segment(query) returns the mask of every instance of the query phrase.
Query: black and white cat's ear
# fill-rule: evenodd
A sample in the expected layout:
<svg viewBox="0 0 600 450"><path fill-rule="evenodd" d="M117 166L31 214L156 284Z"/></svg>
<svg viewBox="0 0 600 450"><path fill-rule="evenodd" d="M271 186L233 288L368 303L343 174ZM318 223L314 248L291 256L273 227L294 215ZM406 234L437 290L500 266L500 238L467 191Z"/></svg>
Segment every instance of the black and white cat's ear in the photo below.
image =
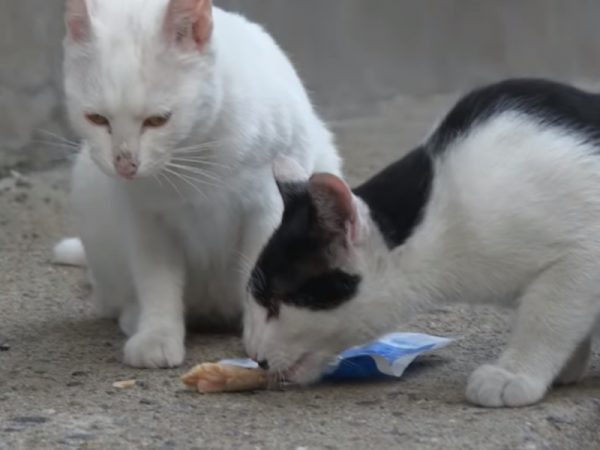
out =
<svg viewBox="0 0 600 450"><path fill-rule="evenodd" d="M320 227L327 232L336 235L342 235L350 241L354 239L356 235L357 223L357 210L354 197L350 188L344 180L332 174L326 173L317 173L310 178L309 185L309 193L312 202L317 214Z"/></svg>
<svg viewBox="0 0 600 450"><path fill-rule="evenodd" d="M86 0L67 0L66 4L65 21L67 31L67 35L70 40L74 42L83 42L89 37L91 26Z"/></svg>
<svg viewBox="0 0 600 450"><path fill-rule="evenodd" d="M202 50L209 41L212 35L213 29L213 9L212 0L169 0L165 22L165 28L168 38L172 40L183 49L188 50Z"/></svg>

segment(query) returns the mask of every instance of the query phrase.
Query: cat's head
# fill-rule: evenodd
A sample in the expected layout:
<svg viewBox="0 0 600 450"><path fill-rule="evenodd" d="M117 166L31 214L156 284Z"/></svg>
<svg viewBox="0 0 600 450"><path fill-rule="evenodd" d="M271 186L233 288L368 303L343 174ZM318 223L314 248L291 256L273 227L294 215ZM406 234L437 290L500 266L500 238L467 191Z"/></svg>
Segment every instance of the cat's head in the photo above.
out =
<svg viewBox="0 0 600 450"><path fill-rule="evenodd" d="M374 319L370 303L373 295L368 292L377 281L376 268L387 249L381 235L371 220L367 207L358 197L354 196L347 184L336 175L321 173L308 177L294 161L279 159L276 169L276 177L284 204L283 220L260 254L250 279L244 326L244 341L248 354L274 372L282 373L290 380L297 383L308 383L316 380L328 362L341 350L374 337L369 321Z"/></svg>
<svg viewBox="0 0 600 450"><path fill-rule="evenodd" d="M218 100L215 72L216 61L212 36L213 25L211 0L67 0L66 16L67 34L64 43L64 71L66 99L71 122L77 132L86 140L92 158L104 172L129 179L157 174L170 160L177 147L194 130L208 125L214 118Z"/></svg>

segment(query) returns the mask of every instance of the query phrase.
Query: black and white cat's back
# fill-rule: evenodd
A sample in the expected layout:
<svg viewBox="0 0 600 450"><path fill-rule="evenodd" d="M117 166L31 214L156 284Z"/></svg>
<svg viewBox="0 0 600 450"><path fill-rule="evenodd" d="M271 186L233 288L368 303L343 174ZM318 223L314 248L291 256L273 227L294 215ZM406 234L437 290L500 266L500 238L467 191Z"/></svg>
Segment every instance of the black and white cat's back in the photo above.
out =
<svg viewBox="0 0 600 450"><path fill-rule="evenodd" d="M476 89L460 99L444 118L427 142L427 149L434 154L443 153L452 140L464 135L481 123L507 112L522 114L535 121L547 126L559 127L568 132L576 132L587 140L600 143L600 95L582 90L572 86L544 79L510 79Z"/></svg>
<svg viewBox="0 0 600 450"><path fill-rule="evenodd" d="M484 128L494 120L503 121L503 115L530 125L536 124L544 128L550 127L600 148L600 95L584 91L571 86L543 79L511 79L474 90L461 99L446 115L434 132L423 144L364 183L354 189L354 193L368 204L373 218L391 248L404 243L419 222L429 197L434 175L435 160L444 156L456 140L466 139L470 132ZM480 151L485 152L489 148L483 145Z"/></svg>
<svg viewBox="0 0 600 450"><path fill-rule="evenodd" d="M246 319L245 341L250 353L268 362L272 370L291 371L291 379L303 383L316 379L329 358L347 346L358 344L393 329L410 318L412 311L433 301L453 300L517 306L518 311L508 347L495 363L481 366L470 378L466 394L472 402L486 406L519 406L539 401L554 381L574 381L583 375L590 354L588 342L600 313L600 242L600 154L598 97L568 86L541 80L510 80L476 90L456 103L425 143L354 190L353 194L342 180L333 175L304 176L305 185L294 183L295 201L288 201L285 183L279 180L286 209L281 224L263 251L255 269L261 280L252 286L277 286L256 299ZM350 297L341 289L330 289L331 303L307 294L306 286L334 271L356 280ZM277 315L269 314L266 305L276 305ZM299 245L301 252L281 251ZM279 254L272 265L262 264ZM308 238L319 245L304 245Z"/></svg>

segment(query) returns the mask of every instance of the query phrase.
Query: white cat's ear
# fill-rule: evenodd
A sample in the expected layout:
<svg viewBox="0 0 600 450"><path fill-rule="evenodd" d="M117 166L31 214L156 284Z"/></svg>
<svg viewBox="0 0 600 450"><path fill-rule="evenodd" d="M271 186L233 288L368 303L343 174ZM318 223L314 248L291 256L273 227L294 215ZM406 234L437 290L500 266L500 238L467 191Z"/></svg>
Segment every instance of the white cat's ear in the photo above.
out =
<svg viewBox="0 0 600 450"><path fill-rule="evenodd" d="M169 0L165 22L165 28L168 38L173 40L184 49L188 50L197 49L202 50L211 38L213 29L213 9L212 0Z"/></svg>
<svg viewBox="0 0 600 450"><path fill-rule="evenodd" d="M67 0L66 5L65 20L68 36L73 42L82 42L88 38L91 27L86 0Z"/></svg>
<svg viewBox="0 0 600 450"><path fill-rule="evenodd" d="M278 183L306 182L308 180L309 176L305 169L294 159L286 155L278 154L275 158L272 164L273 172L275 178Z"/></svg>
<svg viewBox="0 0 600 450"><path fill-rule="evenodd" d="M357 211L354 197L350 188L344 180L332 174L326 173L318 173L311 176L309 183L309 194L318 216L320 226L327 231L338 235L342 234L350 240L353 240L356 234L357 224Z"/></svg>

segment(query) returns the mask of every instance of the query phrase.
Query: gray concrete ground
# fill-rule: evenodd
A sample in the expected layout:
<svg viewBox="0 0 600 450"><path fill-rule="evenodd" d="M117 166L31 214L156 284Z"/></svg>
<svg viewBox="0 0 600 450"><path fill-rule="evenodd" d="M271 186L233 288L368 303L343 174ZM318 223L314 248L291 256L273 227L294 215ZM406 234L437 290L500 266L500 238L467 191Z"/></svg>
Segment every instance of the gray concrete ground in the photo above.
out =
<svg viewBox="0 0 600 450"><path fill-rule="evenodd" d="M228 335L194 335L189 337L187 361L182 369L149 371L126 368L120 361L123 338L115 324L95 318L87 301L83 271L49 264L51 244L70 230L67 205L68 169L60 169L29 174L29 182L5 178L0 183L0 449L76 448L87 449L125 449L136 448L169 449L390 449L598 449L600 444L600 359L596 353L589 377L578 386L555 389L543 404L516 410L488 410L467 405L463 395L465 380L472 368L498 354L506 338L507 314L488 308L444 307L422 316L407 328L462 338L451 347L420 359L399 382L322 385L307 389L223 395L201 396L184 390L177 377L196 362L242 354L239 338ZM363 116L332 123L347 161L347 173L353 182L363 178L407 150L431 127L432 121L451 101L447 96L421 98L404 97L363 108ZM140 385L124 391L112 388L113 381L132 378L142 381Z"/></svg>

